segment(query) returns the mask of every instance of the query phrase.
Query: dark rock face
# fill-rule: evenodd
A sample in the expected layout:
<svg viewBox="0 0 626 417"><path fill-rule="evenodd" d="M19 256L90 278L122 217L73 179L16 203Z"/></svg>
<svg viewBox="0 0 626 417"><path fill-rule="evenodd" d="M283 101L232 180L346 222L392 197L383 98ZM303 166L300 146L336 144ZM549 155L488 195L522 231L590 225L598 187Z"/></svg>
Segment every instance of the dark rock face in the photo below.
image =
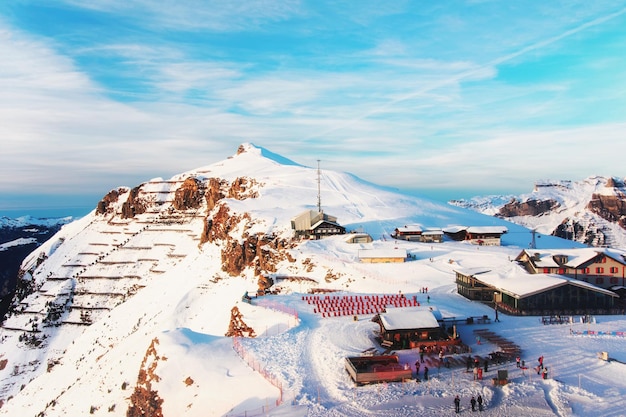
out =
<svg viewBox="0 0 626 417"><path fill-rule="evenodd" d="M101 215L104 214L112 212L111 204L117 202L121 193L128 191L124 188L118 188L111 191L104 196L102 200L98 202L96 209L96 213Z"/></svg>
<svg viewBox="0 0 626 417"><path fill-rule="evenodd" d="M594 194L591 199L587 207L592 212L598 215L608 221L619 224L619 226L626 229L626 196L620 194L614 195L602 195Z"/></svg>
<svg viewBox="0 0 626 417"><path fill-rule="evenodd" d="M196 209L200 207L204 193L204 188L201 182L195 178L187 178L180 187L176 190L174 200L172 204L176 210L181 210Z"/></svg>
<svg viewBox="0 0 626 417"><path fill-rule="evenodd" d="M497 216L502 217L532 216L537 216L544 213L558 208L559 206L558 202L551 200L528 200L524 202L514 199L513 199L501 208Z"/></svg>
<svg viewBox="0 0 626 417"><path fill-rule="evenodd" d="M127 219L132 218L136 215L145 213L147 208L147 203L143 199L139 197L139 193L141 189L141 186L137 186L130 191L127 201L123 203L121 216L123 219Z"/></svg>
<svg viewBox="0 0 626 417"><path fill-rule="evenodd" d="M247 178L243 177L239 177L234 180L231 185L229 190L228 197L239 200L243 200L249 198L258 198L258 193L251 190L253 186L258 184L252 179Z"/></svg>
<svg viewBox="0 0 626 417"><path fill-rule="evenodd" d="M552 235L566 239L580 242L587 245L599 247L600 246L605 246L608 242L608 237L602 229L594 224L590 224L584 225L577 221L566 218L552 233Z"/></svg>
<svg viewBox="0 0 626 417"><path fill-rule="evenodd" d="M210 178L207 182L206 188L205 197L207 204L207 212L213 210L217 203L225 197L225 195L222 190L222 187L226 186L227 182L216 178Z"/></svg>

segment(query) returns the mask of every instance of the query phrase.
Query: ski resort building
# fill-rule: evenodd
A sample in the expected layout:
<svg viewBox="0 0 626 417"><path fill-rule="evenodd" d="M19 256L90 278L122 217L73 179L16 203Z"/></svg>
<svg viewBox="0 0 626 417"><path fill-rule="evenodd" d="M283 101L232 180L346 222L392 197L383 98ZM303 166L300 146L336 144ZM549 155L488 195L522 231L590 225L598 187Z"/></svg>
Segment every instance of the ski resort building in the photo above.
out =
<svg viewBox="0 0 626 417"><path fill-rule="evenodd" d="M378 314L371 320L380 325L380 331L381 345L390 349L405 349L414 348L422 346L439 346L459 344L461 343L460 339L452 337L445 332L443 325L443 320L439 311L429 307L411 307L407 308L388 309L386 312Z"/></svg>
<svg viewBox="0 0 626 417"><path fill-rule="evenodd" d="M452 226L443 229L443 233L452 239L458 241L467 241L473 244L488 246L499 246L501 243L501 236L509 231L505 226Z"/></svg>
<svg viewBox="0 0 626 417"><path fill-rule="evenodd" d="M346 232L345 228L337 223L337 218L329 215L321 211L308 210L291 219L291 225L295 233L295 238L312 239L320 239L327 236L345 234Z"/></svg>
<svg viewBox="0 0 626 417"><path fill-rule="evenodd" d="M501 275L487 268L467 268L455 270L456 276L457 292L469 299L494 305L499 310L515 315L555 315L578 314L616 314L620 311L616 310L618 296L611 291L583 281L553 274L528 274L522 271Z"/></svg>
<svg viewBox="0 0 626 417"><path fill-rule="evenodd" d="M358 251L358 255L361 262L366 263L400 263L405 262L408 256L406 249L363 249Z"/></svg>
<svg viewBox="0 0 626 417"><path fill-rule="evenodd" d="M593 284L599 287L608 288L619 285L626 286L626 252L619 251L614 249L582 248L581 249L557 250L523 250L516 259L530 274L556 274Z"/></svg>
<svg viewBox="0 0 626 417"><path fill-rule="evenodd" d="M424 229L419 225L408 225L396 228L391 236L396 239L419 242L431 243L435 242L439 243L443 241L444 232L440 229Z"/></svg>
<svg viewBox="0 0 626 417"><path fill-rule="evenodd" d="M372 236L366 233L349 233L346 237L345 241L347 242L345 243L371 243L373 240Z"/></svg>

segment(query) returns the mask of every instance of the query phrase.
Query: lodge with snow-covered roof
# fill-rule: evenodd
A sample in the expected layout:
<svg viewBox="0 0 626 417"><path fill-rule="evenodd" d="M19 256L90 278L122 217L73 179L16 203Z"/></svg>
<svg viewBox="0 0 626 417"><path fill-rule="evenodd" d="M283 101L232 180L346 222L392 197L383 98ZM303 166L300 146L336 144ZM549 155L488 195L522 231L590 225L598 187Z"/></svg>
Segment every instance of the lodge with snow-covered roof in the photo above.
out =
<svg viewBox="0 0 626 417"><path fill-rule="evenodd" d="M322 211L307 210L291 219L291 225L296 238L311 239L320 239L328 236L346 234L346 228L337 223L337 217L326 214Z"/></svg>
<svg viewBox="0 0 626 417"><path fill-rule="evenodd" d="M432 243L436 242L439 243L443 241L443 230L431 228L424 229L419 225L406 225L401 227L397 227L392 235L392 238L400 240L412 241L428 243Z"/></svg>
<svg viewBox="0 0 626 417"><path fill-rule="evenodd" d="M485 246L497 246L501 245L501 236L509 231L505 226L451 226L443 229L444 234L454 240L459 241L467 241L470 243Z"/></svg>
<svg viewBox="0 0 626 417"><path fill-rule="evenodd" d="M516 315L589 314L617 314L616 303L618 295L613 292L590 283L564 276L552 274L530 274L518 268L502 273L498 273L488 268L461 268L455 270L456 278L457 292L469 299L492 304L499 310Z"/></svg>
<svg viewBox="0 0 626 417"><path fill-rule="evenodd" d="M525 249L514 259L531 274L556 274L593 284L603 288L610 288L616 286L626 286L626 253L615 249L582 248L578 249L548 249Z"/></svg>
<svg viewBox="0 0 626 417"><path fill-rule="evenodd" d="M406 261L408 257L407 251L405 249L393 248L386 249L382 248L380 249L362 249L358 251L358 255L359 259L362 263L401 263Z"/></svg>
<svg viewBox="0 0 626 417"><path fill-rule="evenodd" d="M418 307L396 308L389 309L374 316L371 320L380 326L380 333L381 344L391 349L403 349L414 348L420 346L439 346L460 344L461 340L448 334L445 330L443 323L443 319L438 309L431 307L420 306Z"/></svg>

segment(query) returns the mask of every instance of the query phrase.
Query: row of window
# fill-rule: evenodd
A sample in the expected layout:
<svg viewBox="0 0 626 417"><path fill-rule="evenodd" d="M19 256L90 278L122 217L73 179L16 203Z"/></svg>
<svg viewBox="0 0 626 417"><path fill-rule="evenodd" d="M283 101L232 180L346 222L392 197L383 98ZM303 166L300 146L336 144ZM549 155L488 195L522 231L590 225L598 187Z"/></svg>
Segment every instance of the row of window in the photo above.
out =
<svg viewBox="0 0 626 417"><path fill-rule="evenodd" d="M604 267L596 267L595 270L595 274L602 274L606 271ZM619 272L619 268L615 267L610 267L609 269L609 273L614 274ZM584 268L580 271L584 274L590 274L591 272L591 268ZM567 271L563 268L559 268L557 272L559 274L564 275ZM550 268L543 268L543 273L547 274L551 273Z"/></svg>
<svg viewBox="0 0 626 417"><path fill-rule="evenodd" d="M613 285L619 284L621 282L619 282L621 278L617 277L606 277L608 278L608 282ZM595 284L601 285L605 283L605 277L596 277L595 280ZM589 282L587 278L583 281Z"/></svg>

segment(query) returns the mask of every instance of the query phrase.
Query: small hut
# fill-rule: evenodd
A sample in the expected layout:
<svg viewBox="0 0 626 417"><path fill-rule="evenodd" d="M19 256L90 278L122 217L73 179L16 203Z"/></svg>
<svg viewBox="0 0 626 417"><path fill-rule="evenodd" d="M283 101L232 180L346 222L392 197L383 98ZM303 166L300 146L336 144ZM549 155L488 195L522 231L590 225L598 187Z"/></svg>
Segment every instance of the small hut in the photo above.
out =
<svg viewBox="0 0 626 417"><path fill-rule="evenodd" d="M453 339L444 329L442 322L439 311L430 307L410 307L404 308L390 309L383 313L378 314L371 320L379 324L380 328L381 345L390 349L403 349L414 348L420 346L432 346L436 345L440 346L452 344L459 344L460 340Z"/></svg>

